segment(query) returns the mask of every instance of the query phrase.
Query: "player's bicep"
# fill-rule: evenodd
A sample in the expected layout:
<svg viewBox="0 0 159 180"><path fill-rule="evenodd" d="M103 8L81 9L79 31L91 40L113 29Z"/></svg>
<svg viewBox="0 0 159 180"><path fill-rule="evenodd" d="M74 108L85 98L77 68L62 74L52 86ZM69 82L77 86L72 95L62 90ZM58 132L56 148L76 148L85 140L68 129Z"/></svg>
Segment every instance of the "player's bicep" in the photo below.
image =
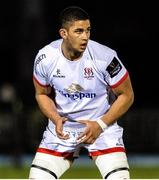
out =
<svg viewBox="0 0 159 180"><path fill-rule="evenodd" d="M132 96L133 95L133 91L131 81L129 76L129 74L126 78L121 84L114 88L112 88L113 92L118 96L122 94L124 94L130 96L131 95Z"/></svg>
<svg viewBox="0 0 159 180"><path fill-rule="evenodd" d="M35 78L33 78L33 82L35 89L36 96L37 95L49 95L51 92L51 87L49 86L43 86L38 83Z"/></svg>

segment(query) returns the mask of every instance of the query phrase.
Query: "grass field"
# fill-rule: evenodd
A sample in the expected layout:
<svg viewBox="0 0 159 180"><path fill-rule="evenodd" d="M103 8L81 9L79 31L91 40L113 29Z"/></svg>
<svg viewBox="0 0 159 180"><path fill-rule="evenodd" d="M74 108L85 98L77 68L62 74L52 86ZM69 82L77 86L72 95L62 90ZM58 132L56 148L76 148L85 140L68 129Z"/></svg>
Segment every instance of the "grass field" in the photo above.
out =
<svg viewBox="0 0 159 180"><path fill-rule="evenodd" d="M61 178L62 179L100 179L101 177L97 169L93 167L82 167L76 168L78 167L73 167L65 173ZM131 167L131 172L130 170L131 175L131 179L159 179L159 167L147 168L149 167L142 168L144 167ZM0 179L8 179L6 178L15 179L27 179L28 177L29 168L27 167L20 168L6 167L0 167Z"/></svg>

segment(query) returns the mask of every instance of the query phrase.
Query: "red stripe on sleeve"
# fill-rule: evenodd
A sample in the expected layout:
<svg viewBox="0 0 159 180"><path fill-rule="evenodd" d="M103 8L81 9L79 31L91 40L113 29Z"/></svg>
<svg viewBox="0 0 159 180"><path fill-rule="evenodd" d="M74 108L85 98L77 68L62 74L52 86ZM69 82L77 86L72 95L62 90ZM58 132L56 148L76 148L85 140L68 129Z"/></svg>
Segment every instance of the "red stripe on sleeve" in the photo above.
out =
<svg viewBox="0 0 159 180"><path fill-rule="evenodd" d="M39 82L35 77L33 74L33 78L40 86L45 87L49 87L49 85L44 85Z"/></svg>
<svg viewBox="0 0 159 180"><path fill-rule="evenodd" d="M115 88L119 86L128 76L129 75L128 70L123 77L115 84L111 86L111 88Z"/></svg>

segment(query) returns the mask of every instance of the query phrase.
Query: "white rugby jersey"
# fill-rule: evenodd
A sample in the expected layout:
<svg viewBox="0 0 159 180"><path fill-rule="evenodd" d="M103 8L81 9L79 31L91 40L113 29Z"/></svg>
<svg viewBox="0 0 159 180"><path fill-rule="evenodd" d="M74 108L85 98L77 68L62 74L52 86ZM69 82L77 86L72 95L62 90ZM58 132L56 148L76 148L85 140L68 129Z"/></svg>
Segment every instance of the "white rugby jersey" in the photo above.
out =
<svg viewBox="0 0 159 180"><path fill-rule="evenodd" d="M108 47L91 40L89 40L87 47L82 57L75 61L71 61L64 57L61 48L62 38L47 45L39 51L35 59L33 76L36 81L42 86L50 86L54 88L56 95L55 99L57 106L57 111L62 115L67 117L71 120L95 120L103 115L110 107L110 99L109 95L110 89L118 86L128 76L128 72L122 63L119 59L116 52Z"/></svg>

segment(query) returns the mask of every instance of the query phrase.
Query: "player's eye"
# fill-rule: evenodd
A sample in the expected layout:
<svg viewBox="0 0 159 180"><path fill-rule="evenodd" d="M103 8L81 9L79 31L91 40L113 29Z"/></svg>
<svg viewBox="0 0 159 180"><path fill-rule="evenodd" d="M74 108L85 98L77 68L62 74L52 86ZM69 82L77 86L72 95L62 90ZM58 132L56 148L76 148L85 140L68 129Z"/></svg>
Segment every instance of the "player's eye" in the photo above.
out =
<svg viewBox="0 0 159 180"><path fill-rule="evenodd" d="M76 29L75 32L81 34L79 33L83 33L84 30L82 29Z"/></svg>
<svg viewBox="0 0 159 180"><path fill-rule="evenodd" d="M90 32L91 30L90 26L87 30L87 32Z"/></svg>

